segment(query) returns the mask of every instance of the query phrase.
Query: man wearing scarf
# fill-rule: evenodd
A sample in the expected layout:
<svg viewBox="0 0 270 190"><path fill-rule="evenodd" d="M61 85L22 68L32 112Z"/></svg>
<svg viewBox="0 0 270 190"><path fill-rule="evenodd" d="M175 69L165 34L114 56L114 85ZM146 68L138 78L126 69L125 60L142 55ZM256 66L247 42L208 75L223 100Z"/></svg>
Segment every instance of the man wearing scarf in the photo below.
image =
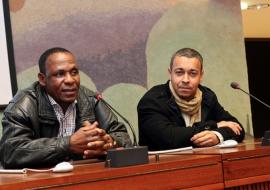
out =
<svg viewBox="0 0 270 190"><path fill-rule="evenodd" d="M179 50L172 56L169 71L170 80L165 84L155 86L148 91L141 99L137 107L139 126L139 144L148 146L149 150L161 150L177 148L189 146L202 147L213 146L229 139L233 139L239 142L244 139L245 133L243 128L239 121L221 106L214 92L210 89L200 84L203 76L203 59L199 52L190 48L184 48Z"/></svg>

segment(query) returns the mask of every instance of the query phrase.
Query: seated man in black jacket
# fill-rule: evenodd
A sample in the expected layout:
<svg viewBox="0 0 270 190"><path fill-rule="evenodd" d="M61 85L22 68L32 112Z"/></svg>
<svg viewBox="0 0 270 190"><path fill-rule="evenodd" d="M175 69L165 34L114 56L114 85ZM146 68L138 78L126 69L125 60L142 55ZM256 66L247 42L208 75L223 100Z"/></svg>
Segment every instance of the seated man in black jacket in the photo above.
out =
<svg viewBox="0 0 270 190"><path fill-rule="evenodd" d="M189 146L202 147L215 145L227 139L234 139L239 142L243 140L245 135L244 130L236 118L232 116L229 112L225 111L218 101L215 93L205 86L200 85L203 74L203 58L196 50L189 48L184 48L179 50L172 56L169 70L170 80L165 84L156 86L149 90L142 98L137 106L139 125L139 144L148 146L149 150L159 150L170 149Z"/></svg>
<svg viewBox="0 0 270 190"><path fill-rule="evenodd" d="M42 54L39 60L39 66L40 72L38 76L39 81L35 83L30 87L17 93L4 112L2 121L3 131L0 147L1 163L4 168L44 167L57 164L62 161L67 161L73 159L78 159L98 157L105 155L108 149L119 146L123 147L131 145L131 141L124 125L118 121L115 115L101 102L96 100L94 92L80 85L80 81L79 70L74 55L69 51L65 49L56 47L49 49Z"/></svg>

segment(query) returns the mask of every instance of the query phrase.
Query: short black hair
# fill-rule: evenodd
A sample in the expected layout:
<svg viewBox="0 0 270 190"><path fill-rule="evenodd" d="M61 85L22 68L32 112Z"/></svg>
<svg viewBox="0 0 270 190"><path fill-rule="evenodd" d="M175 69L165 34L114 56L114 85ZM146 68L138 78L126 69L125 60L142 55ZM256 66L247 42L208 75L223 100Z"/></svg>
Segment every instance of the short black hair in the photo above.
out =
<svg viewBox="0 0 270 190"><path fill-rule="evenodd" d="M180 56L182 56L190 58L197 58L201 64L201 70L203 70L203 58L199 52L194 49L190 48L182 48L177 51L172 55L170 65L170 69L172 69L173 63L176 56L182 57Z"/></svg>
<svg viewBox="0 0 270 190"><path fill-rule="evenodd" d="M55 47L48 49L40 56L39 61L39 72L45 74L46 74L46 70L45 65L46 62L48 57L53 54L56 53L60 52L67 53L73 54L70 51L64 48L60 47Z"/></svg>

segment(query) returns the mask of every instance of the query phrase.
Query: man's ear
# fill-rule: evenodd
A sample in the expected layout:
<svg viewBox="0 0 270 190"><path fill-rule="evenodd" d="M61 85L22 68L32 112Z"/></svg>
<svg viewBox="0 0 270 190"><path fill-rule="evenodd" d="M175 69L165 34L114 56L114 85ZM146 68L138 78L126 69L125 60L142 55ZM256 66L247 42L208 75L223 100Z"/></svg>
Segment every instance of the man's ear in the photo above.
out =
<svg viewBox="0 0 270 190"><path fill-rule="evenodd" d="M202 70L201 72L200 83L202 83L203 79L204 71Z"/></svg>
<svg viewBox="0 0 270 190"><path fill-rule="evenodd" d="M168 73L170 81L171 79L171 70L172 69L168 68Z"/></svg>
<svg viewBox="0 0 270 190"><path fill-rule="evenodd" d="M46 86L46 78L45 74L41 73L38 73L38 77L40 85L42 86Z"/></svg>

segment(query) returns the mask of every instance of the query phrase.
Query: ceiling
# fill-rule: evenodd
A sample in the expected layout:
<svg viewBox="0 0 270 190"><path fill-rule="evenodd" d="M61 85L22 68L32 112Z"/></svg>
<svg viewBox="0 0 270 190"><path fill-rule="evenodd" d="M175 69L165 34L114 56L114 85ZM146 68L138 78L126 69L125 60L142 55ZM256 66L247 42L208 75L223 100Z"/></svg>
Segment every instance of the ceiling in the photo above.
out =
<svg viewBox="0 0 270 190"><path fill-rule="evenodd" d="M252 9L242 10L243 25L243 29L244 37L247 38L270 38L270 26L269 22L270 16L270 7L266 8L260 9L259 10L255 9ZM249 4L247 5L252 5L258 3L270 3L270 0L241 0L241 2L245 2Z"/></svg>

